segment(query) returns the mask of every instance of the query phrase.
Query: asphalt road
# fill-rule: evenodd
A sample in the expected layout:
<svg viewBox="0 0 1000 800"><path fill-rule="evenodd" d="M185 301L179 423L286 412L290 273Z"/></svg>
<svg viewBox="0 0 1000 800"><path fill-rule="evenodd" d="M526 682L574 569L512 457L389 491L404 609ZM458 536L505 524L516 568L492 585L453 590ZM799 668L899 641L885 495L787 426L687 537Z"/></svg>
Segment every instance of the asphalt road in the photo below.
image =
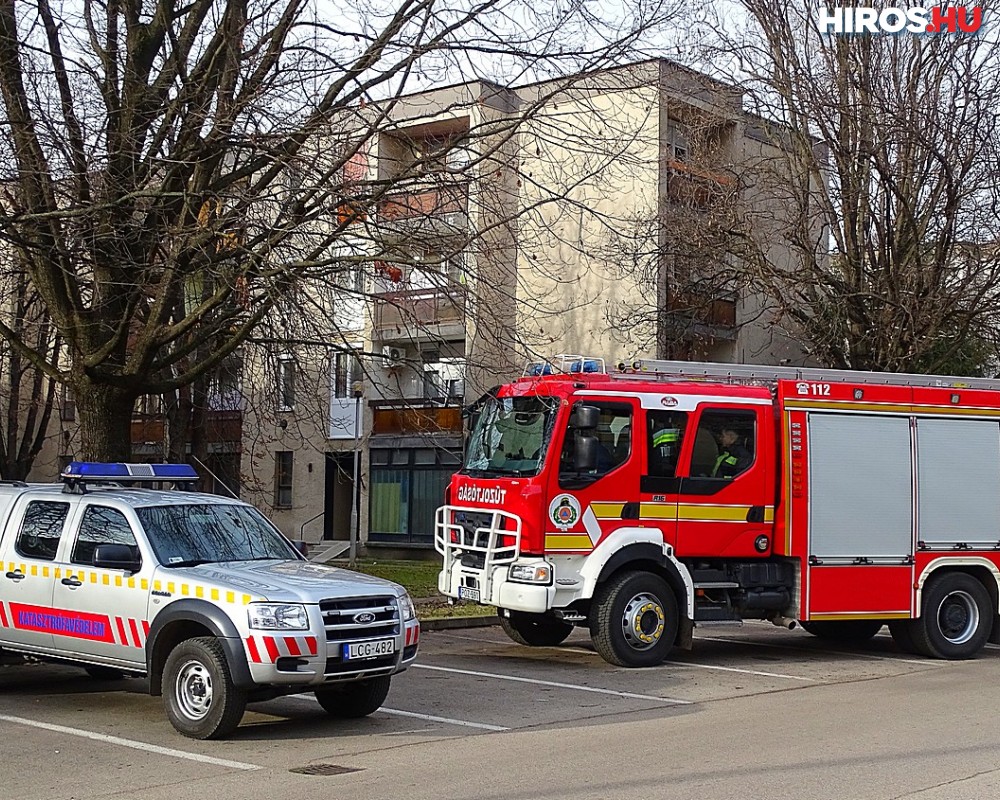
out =
<svg viewBox="0 0 1000 800"><path fill-rule="evenodd" d="M622 670L602 662L581 632L558 648L527 649L510 643L497 627L424 633L419 663L395 680L384 709L362 721L330 721L309 695L295 696L252 706L236 735L224 742L198 742L181 737L166 723L160 699L147 696L142 679L102 684L74 668L45 665L0 667L0 800L88 800L92 798L298 800L320 798L436 800L666 798L789 798L957 800L1000 797L1000 748L995 710L1000 704L1000 648L992 647L970 662L942 662L901 654L885 633L861 648L833 647L800 631L786 631L761 623L699 631L692 653L675 653L669 662L648 670Z"/></svg>

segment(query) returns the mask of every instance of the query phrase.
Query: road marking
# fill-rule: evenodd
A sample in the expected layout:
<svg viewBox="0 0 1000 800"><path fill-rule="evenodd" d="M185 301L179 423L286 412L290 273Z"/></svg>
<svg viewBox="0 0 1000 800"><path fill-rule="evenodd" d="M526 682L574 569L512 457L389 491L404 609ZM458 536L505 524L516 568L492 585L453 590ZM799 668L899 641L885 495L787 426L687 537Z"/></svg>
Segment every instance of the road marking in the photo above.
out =
<svg viewBox="0 0 1000 800"><path fill-rule="evenodd" d="M382 707L378 711L390 715L413 718L435 722L499 732L511 730L506 727L492 725L444 717L430 715ZM305 694L291 695L290 699L302 700L317 704L314 696Z"/></svg>
<svg viewBox="0 0 1000 800"><path fill-rule="evenodd" d="M815 679L792 675L762 671L703 664L691 662L664 661L665 664L683 667L723 671L768 677L780 678L810 682L816 682Z"/></svg>
<svg viewBox="0 0 1000 800"><path fill-rule="evenodd" d="M0 714L0 721L4 721L93 740L172 757L190 760L233 769L246 770L257 770L262 768L257 765L217 758L173 749L105 734L13 716Z"/></svg>
<svg viewBox="0 0 1000 800"><path fill-rule="evenodd" d="M823 650L790 645L782 645L721 637L709 637L701 636L697 638L704 640L730 643L748 646L787 650L810 653L817 655L830 654L853 656L875 660L916 664L927 666L935 663L935 659L910 659L892 656L884 656L867 653L825 649Z"/></svg>
<svg viewBox="0 0 1000 800"><path fill-rule="evenodd" d="M492 678L501 680L575 690L593 693L612 695L625 698L647 700L670 704L683 705L690 705L693 701L662 697L587 686L491 673L435 666L424 664L413 664L410 669L421 669L474 676Z"/></svg>

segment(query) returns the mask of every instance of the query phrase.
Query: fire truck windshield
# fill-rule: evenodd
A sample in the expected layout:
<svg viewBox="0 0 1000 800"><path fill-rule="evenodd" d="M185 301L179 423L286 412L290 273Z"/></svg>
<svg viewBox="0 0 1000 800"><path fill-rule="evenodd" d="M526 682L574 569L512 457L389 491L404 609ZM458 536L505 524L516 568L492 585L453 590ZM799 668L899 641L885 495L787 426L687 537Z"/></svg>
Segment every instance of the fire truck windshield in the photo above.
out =
<svg viewBox="0 0 1000 800"><path fill-rule="evenodd" d="M521 476L537 474L543 461L550 440L559 401L556 397L523 397L491 398L482 409L471 435L463 472L483 477L504 475Z"/></svg>

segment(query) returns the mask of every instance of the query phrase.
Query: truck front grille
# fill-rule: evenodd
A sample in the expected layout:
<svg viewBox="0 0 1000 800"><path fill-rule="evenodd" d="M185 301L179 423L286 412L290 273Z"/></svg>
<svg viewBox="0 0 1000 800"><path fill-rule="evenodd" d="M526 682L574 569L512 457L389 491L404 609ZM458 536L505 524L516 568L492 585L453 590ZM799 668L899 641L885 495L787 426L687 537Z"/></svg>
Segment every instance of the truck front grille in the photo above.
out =
<svg viewBox="0 0 1000 800"><path fill-rule="evenodd" d="M343 599L330 599L321 601L319 605L322 613L328 642L353 641L380 638L399 635L401 628L400 614L396 598L390 595Z"/></svg>

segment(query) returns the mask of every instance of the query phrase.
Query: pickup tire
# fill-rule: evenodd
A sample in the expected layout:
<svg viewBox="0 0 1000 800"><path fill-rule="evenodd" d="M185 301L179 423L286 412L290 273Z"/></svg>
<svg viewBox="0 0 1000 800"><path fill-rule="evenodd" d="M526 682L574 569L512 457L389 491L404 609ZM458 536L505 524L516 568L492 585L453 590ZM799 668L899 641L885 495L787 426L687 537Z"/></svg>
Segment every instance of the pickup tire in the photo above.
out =
<svg viewBox="0 0 1000 800"><path fill-rule="evenodd" d="M923 592L921 616L915 621L911 629L912 640L918 652L926 656L952 660L969 659L979 653L989 638L996 610L986 588L974 577L966 573L948 572L928 580Z"/></svg>
<svg viewBox="0 0 1000 800"><path fill-rule="evenodd" d="M879 620L841 620L827 621L811 621L799 622L804 630L819 638L834 642L851 643L859 643L873 638L884 626L884 622Z"/></svg>
<svg viewBox="0 0 1000 800"><path fill-rule="evenodd" d="M360 718L370 715L380 708L388 695L390 684L390 676L383 676L360 681L315 689L315 696L322 708L331 716L339 718Z"/></svg>
<svg viewBox="0 0 1000 800"><path fill-rule="evenodd" d="M599 654L611 664L627 667L649 667L662 663L675 643L679 627L678 609L676 597L664 579L652 573L637 571L627 571L616 575L597 589L591 609L590 627L592 640Z"/></svg>
<svg viewBox="0 0 1000 800"><path fill-rule="evenodd" d="M161 686L167 717L176 730L187 737L198 739L215 739L227 736L237 727L244 713L247 701L246 691L234 685L224 650L220 642L213 637L197 637L180 642L168 655L164 667Z"/></svg>
<svg viewBox="0 0 1000 800"><path fill-rule="evenodd" d="M546 615L515 611L501 612L500 621L501 627L511 640L519 644L527 646L555 646L561 644L573 630L573 625Z"/></svg>

